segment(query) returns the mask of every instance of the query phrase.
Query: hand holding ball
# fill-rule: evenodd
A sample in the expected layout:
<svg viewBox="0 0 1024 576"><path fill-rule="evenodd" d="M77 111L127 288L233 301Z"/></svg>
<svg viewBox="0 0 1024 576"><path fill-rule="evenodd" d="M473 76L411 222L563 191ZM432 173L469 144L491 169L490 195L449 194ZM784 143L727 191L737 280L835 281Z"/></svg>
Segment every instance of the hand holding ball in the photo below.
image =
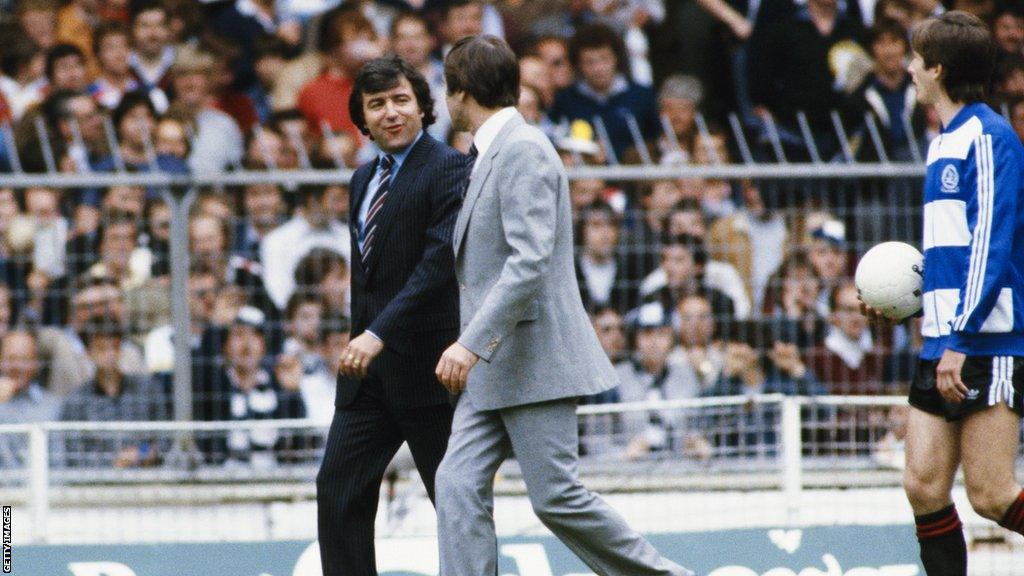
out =
<svg viewBox="0 0 1024 576"><path fill-rule="evenodd" d="M922 308L923 274L923 255L913 246L900 242L884 242L873 247L860 259L855 274L855 282L861 300L889 319L900 321L915 314Z"/></svg>

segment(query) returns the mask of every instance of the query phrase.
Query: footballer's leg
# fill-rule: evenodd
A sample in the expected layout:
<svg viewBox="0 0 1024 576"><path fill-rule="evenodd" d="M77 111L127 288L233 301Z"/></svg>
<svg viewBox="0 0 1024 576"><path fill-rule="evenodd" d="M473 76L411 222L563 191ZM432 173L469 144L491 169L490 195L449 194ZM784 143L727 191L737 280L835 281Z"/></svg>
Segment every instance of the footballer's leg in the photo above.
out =
<svg viewBox="0 0 1024 576"><path fill-rule="evenodd" d="M1000 402L991 407L968 416L963 423L961 439L965 482L968 496L973 507L979 514L996 522L1008 529L1024 534L1024 496L1021 485L1014 479L1014 463L1019 450L1019 434L1022 417L1006 403Z"/></svg>
<svg viewBox="0 0 1024 576"><path fill-rule="evenodd" d="M945 417L930 413L916 406L911 406L906 439L906 469L904 475L904 488L914 512L922 562L928 576L966 576L967 553L962 527L951 497L951 491L960 457L960 445L958 439L961 424L948 422Z"/></svg>

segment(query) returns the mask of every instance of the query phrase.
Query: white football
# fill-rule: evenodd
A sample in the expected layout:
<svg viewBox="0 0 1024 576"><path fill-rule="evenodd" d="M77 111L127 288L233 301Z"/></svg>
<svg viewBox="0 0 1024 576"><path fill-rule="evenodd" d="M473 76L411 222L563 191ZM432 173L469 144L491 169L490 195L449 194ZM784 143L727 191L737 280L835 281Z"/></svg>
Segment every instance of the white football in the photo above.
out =
<svg viewBox="0 0 1024 576"><path fill-rule="evenodd" d="M923 255L918 249L909 244L894 241L881 243L873 247L860 258L855 274L855 283L862 301L879 311L889 319L901 320L917 313L922 308L923 264Z"/></svg>

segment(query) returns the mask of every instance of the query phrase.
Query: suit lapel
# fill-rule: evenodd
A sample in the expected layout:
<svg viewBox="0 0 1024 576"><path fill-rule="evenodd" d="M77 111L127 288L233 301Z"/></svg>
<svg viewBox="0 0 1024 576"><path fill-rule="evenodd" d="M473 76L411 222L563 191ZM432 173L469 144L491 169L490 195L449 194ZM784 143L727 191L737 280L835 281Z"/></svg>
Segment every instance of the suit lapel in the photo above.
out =
<svg viewBox="0 0 1024 576"><path fill-rule="evenodd" d="M358 242L359 232L359 209L366 194L369 183L379 161L379 158L357 170L352 177L350 185L350 197L349 224L352 241L352 260L356 266L362 266L362 257Z"/></svg>
<svg viewBox="0 0 1024 576"><path fill-rule="evenodd" d="M522 117L517 113L509 119L496 136L472 177L457 220L454 235L454 250L456 257L458 257L474 206L493 167L493 160L500 150L504 142L512 131L525 121Z"/></svg>
<svg viewBox="0 0 1024 576"><path fill-rule="evenodd" d="M436 141L425 132L409 153L389 187L388 194L380 213L375 219L377 228L373 243L375 247L370 254L365 265L368 274L375 270L375 264L380 257L386 236L396 220L396 215L401 209L404 196L413 192L413 186L422 172L421 168L429 158Z"/></svg>

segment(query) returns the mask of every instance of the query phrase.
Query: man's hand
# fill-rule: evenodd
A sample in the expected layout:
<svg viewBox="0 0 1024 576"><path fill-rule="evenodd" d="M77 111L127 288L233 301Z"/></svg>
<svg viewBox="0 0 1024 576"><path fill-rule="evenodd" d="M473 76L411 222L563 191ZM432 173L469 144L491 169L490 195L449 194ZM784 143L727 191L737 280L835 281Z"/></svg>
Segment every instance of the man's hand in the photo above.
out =
<svg viewBox="0 0 1024 576"><path fill-rule="evenodd" d="M965 399L968 389L961 379L961 371L966 358L966 354L952 350L946 348L936 369L936 384L940 393L945 400L952 403L960 403Z"/></svg>
<svg viewBox="0 0 1024 576"><path fill-rule="evenodd" d="M806 374L806 368L802 360L798 349L796 345L791 343L775 342L771 350L768 351L768 356L778 369L792 378L798 380Z"/></svg>
<svg viewBox="0 0 1024 576"><path fill-rule="evenodd" d="M438 380L453 394L459 393L465 389L469 372L479 359L477 355L457 342L448 347L442 355L435 371Z"/></svg>
<svg viewBox="0 0 1024 576"><path fill-rule="evenodd" d="M899 322L883 315L880 311L863 302L858 295L858 299L860 302L860 313L867 318L870 325L881 327L892 327L899 323Z"/></svg>
<svg viewBox="0 0 1024 576"><path fill-rule="evenodd" d="M371 334L364 332L350 342L342 353L341 373L348 377L361 379L367 376L369 365L380 353L384 347L384 343Z"/></svg>
<svg viewBox="0 0 1024 576"><path fill-rule="evenodd" d="M299 392L301 389L301 383L303 375L303 369L301 361L297 355L291 354L284 354L279 357L275 367L275 374L280 384L283 389L292 392Z"/></svg>

